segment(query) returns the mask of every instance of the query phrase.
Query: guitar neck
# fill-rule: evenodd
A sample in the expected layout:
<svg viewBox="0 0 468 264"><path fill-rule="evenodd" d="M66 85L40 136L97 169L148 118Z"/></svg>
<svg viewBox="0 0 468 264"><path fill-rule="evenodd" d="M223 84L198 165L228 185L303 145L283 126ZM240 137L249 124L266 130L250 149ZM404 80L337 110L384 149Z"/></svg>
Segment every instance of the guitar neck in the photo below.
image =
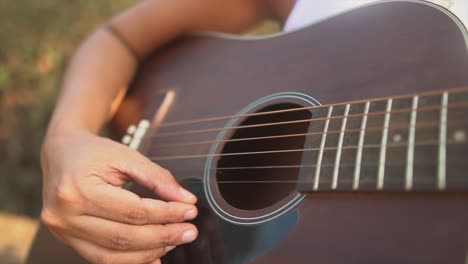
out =
<svg viewBox="0 0 468 264"><path fill-rule="evenodd" d="M457 89L421 94L323 106L312 111L313 119L310 125L302 160L302 164L316 164L301 169L299 190L304 192L334 190L354 191L359 190L379 191L383 190L404 191L431 191L468 190L468 177L465 164L468 153L467 143L468 119L468 89Z"/></svg>

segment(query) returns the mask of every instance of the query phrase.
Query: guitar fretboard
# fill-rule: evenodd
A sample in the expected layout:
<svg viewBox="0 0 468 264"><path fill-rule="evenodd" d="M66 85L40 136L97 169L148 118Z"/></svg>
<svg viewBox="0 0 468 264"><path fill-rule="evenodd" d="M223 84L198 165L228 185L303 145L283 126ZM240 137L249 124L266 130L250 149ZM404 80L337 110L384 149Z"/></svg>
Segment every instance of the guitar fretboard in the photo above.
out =
<svg viewBox="0 0 468 264"><path fill-rule="evenodd" d="M468 90L455 90L435 93L366 101L356 103L332 105L312 110L315 121L310 124L305 148L318 149L305 157L301 163L316 164L313 168L301 172L301 181L311 183L300 186L301 191L343 190L453 190L468 189L468 97Z"/></svg>

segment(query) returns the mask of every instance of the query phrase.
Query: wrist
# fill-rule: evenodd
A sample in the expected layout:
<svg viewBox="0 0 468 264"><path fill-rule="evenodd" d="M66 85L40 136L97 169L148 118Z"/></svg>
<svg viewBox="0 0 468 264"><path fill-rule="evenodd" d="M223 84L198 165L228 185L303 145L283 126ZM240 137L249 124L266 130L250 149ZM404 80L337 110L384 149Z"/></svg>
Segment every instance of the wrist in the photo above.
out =
<svg viewBox="0 0 468 264"><path fill-rule="evenodd" d="M73 137L87 135L96 135L97 133L87 126L81 124L77 122L71 122L70 123L71 119L65 120L56 119L52 119L49 125L43 141L42 148L42 153L46 150L48 145L52 144L58 140L69 137Z"/></svg>
<svg viewBox="0 0 468 264"><path fill-rule="evenodd" d="M75 118L72 116L63 117L58 115L54 115L49 124L47 129L46 138L67 135L80 134L85 133L90 134L94 134L94 135L98 134L100 130L100 126L95 124L91 124L94 122L87 122L81 118Z"/></svg>

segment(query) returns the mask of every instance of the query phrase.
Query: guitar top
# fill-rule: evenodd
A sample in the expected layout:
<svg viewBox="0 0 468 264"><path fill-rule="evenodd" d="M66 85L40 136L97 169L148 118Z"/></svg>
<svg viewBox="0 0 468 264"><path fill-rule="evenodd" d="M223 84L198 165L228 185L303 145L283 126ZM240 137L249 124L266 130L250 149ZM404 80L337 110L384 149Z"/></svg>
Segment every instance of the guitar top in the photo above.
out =
<svg viewBox="0 0 468 264"><path fill-rule="evenodd" d="M178 247L162 259L164 263L409 263L468 263L468 34L460 21L445 9L426 2L408 1L386 1L355 9L297 31L263 38L245 39L213 34L202 34L185 37L158 51L144 63L112 124L115 138L142 152L153 161L170 170L182 185L198 196L199 217L194 221L200 232L196 242ZM27 263L86 263L75 252L55 241L47 230L41 226ZM157 197L135 184L131 190L143 197Z"/></svg>

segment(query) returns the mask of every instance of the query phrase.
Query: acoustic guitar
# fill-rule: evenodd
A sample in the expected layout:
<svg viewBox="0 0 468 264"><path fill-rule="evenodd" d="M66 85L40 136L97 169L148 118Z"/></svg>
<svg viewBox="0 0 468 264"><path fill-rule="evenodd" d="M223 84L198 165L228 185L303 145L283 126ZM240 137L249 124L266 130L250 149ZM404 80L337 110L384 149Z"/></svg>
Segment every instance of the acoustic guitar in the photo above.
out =
<svg viewBox="0 0 468 264"><path fill-rule="evenodd" d="M468 35L462 23L447 10L427 2L407 1L385 1L349 11L296 31L264 37L237 37L219 34L197 34L184 37L158 51L142 64L139 73L112 123L112 130L116 137L172 172L181 184L198 196L199 216L195 221L201 235L194 243L178 247L162 259L164 263L270 263L413 263L468 263ZM28 263L86 263L74 251L56 242L45 228L41 227L30 253ZM144 198L157 196L135 184L130 189Z"/></svg>

